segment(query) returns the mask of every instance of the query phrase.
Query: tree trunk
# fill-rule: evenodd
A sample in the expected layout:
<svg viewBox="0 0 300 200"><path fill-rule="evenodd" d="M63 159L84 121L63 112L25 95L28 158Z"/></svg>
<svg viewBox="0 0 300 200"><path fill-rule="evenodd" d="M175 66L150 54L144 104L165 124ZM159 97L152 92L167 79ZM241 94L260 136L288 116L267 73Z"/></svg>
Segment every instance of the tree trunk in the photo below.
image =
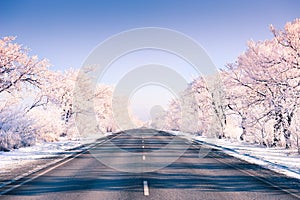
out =
<svg viewBox="0 0 300 200"><path fill-rule="evenodd" d="M283 128L284 126L283 130L284 138L285 136L286 149L290 149L291 147L291 132L289 128L290 128L292 120L293 115L293 111L289 113L287 112L286 111L287 116L286 119L287 117L286 121L283 121L286 123L283 123Z"/></svg>
<svg viewBox="0 0 300 200"><path fill-rule="evenodd" d="M298 154L300 154L300 147L299 144L300 146L299 141L299 135L297 133L296 142L297 146Z"/></svg>
<svg viewBox="0 0 300 200"><path fill-rule="evenodd" d="M246 129L245 124L246 118L244 117L242 117L241 128L242 126L242 134L240 136L240 140L242 140L243 142L244 138L245 134L246 136Z"/></svg>
<svg viewBox="0 0 300 200"><path fill-rule="evenodd" d="M284 131L285 143L286 143L285 147L286 149L290 149L291 147L291 143L290 139L291 133L288 129L284 129L283 133Z"/></svg>

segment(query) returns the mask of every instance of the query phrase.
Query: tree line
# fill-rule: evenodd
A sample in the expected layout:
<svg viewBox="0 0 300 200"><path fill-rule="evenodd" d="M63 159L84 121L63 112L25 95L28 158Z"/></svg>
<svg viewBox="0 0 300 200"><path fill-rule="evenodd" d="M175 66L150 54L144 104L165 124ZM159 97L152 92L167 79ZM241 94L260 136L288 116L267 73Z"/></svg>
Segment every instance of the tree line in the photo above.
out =
<svg viewBox="0 0 300 200"><path fill-rule="evenodd" d="M270 147L298 148L300 152L299 142L300 132L299 134L300 112L299 106L300 90L300 19L296 19L286 24L283 30L278 30L271 26L269 30L273 33L273 38L265 41L249 41L245 52L240 55L234 63L227 64L225 68L219 70L219 74L214 78L210 77L199 77L191 83L180 99L175 99L170 102L169 108L162 116L166 122L163 128L177 130L181 130L182 119L180 115L180 110L183 104L183 100L192 94L196 97L192 104L197 107L196 111L198 116L197 128L191 132L207 134L211 134L212 117L219 123L213 124L219 126L214 136L221 138L235 138L241 140L264 145ZM212 78L217 85L217 81L221 82L222 87L218 95L213 85L208 83ZM214 98L217 94L220 98ZM216 99L222 99L218 103Z"/></svg>
<svg viewBox="0 0 300 200"><path fill-rule="evenodd" d="M12 149L28 146L41 142L46 142L57 141L60 137L73 138L80 138L76 129L74 116L77 112L73 108L73 92L75 83L77 79L78 70L71 69L64 71L58 71L50 70L50 64L48 60L44 59L39 59L38 56L30 56L29 49L15 42L16 37L5 37L0 40L0 151L8 151ZM110 86L98 84L94 96L96 114L101 122L98 127L102 132L113 131L116 127L112 119L111 100L113 88Z"/></svg>
<svg viewBox="0 0 300 200"><path fill-rule="evenodd" d="M300 110L298 105L300 96L300 18L287 23L282 31L269 26L274 38L263 41L249 41L245 52L240 55L234 63L227 64L225 68L220 69L218 74L213 77L197 77L182 94L180 98L172 100L169 105L169 109L162 114L156 121L163 122L158 125L152 124L155 128L161 128L171 130L178 130L221 138L233 138L270 147L298 148L300 153L299 130ZM36 56L30 56L29 49L15 42L16 37L5 37L0 40L0 151L32 145L44 141L56 141L61 137L74 138L78 137L75 122L76 110L73 105L74 87L79 71L72 69L61 71L50 70L50 62L45 59L40 59ZM117 125L114 119L112 106L113 86L98 84L93 96L95 104L95 112L99 122L98 129L104 132L117 130ZM187 122L191 123L191 126L181 126ZM181 115L185 109L185 116ZM188 111L192 117L188 117ZM197 115L197 121L193 118Z"/></svg>

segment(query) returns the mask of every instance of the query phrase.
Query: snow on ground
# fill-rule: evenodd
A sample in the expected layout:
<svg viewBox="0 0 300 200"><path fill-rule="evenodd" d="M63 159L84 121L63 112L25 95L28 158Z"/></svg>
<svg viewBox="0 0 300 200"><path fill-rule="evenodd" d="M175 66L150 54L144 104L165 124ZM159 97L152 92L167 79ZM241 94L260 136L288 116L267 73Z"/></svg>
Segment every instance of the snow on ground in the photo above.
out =
<svg viewBox="0 0 300 200"><path fill-rule="evenodd" d="M233 156L251 163L259 165L263 167L285 175L291 177L295 178L300 179L300 156L297 152L297 150L288 150L284 148L269 148L263 147L259 145L246 143L247 142L238 141L227 139L210 139L206 137L202 136L198 136L180 132L170 132L184 138L190 140L194 140L206 143L216 149L221 150L227 154Z"/></svg>
<svg viewBox="0 0 300 200"><path fill-rule="evenodd" d="M60 138L59 142L48 142L40 143L30 147L25 147L18 149L13 150L9 152L0 152L0 175L2 173L9 172L16 168L22 167L22 165L25 165L33 161L45 158L54 158L68 150L76 148L81 146L81 145L93 142L100 138L105 137L112 133L106 133L100 136L98 135L92 135L87 138L81 139L67 140L64 138ZM69 154L77 150L72 151L68 151Z"/></svg>

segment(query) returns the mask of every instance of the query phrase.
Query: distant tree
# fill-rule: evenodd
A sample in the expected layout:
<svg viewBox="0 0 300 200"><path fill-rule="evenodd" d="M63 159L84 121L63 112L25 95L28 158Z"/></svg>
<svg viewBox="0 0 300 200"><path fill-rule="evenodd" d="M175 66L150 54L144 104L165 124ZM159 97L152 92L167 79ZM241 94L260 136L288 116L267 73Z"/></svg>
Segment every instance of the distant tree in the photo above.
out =
<svg viewBox="0 0 300 200"><path fill-rule="evenodd" d="M99 84L96 88L94 101L95 109L96 114L99 125L98 124L99 129L103 132L112 132L117 130L118 128L114 118L112 99L113 91L113 87L108 86Z"/></svg>
<svg viewBox="0 0 300 200"><path fill-rule="evenodd" d="M207 77L200 77L195 80L191 85L191 90L195 97L198 107L198 117L199 117L198 121L202 124L199 128L207 134L212 134L217 137L221 138L225 137L224 131L226 124L226 117L225 113L226 105L224 101L225 99L225 95L223 89L221 80L219 74L215 74L215 75Z"/></svg>
<svg viewBox="0 0 300 200"><path fill-rule="evenodd" d="M170 130L179 131L181 126L181 112L180 103L178 99L172 99L169 104L168 108L165 114L165 118L163 120L165 123L165 128Z"/></svg>

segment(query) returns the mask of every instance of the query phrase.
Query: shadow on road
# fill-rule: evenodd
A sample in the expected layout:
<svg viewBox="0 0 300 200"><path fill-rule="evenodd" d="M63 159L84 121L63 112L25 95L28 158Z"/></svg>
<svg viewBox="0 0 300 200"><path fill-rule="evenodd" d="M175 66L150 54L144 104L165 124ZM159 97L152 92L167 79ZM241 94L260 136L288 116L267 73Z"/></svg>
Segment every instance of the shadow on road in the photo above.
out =
<svg viewBox="0 0 300 200"><path fill-rule="evenodd" d="M206 158L196 158L195 153L193 149L189 149L181 158L167 167L156 172L136 174L116 171L103 165L97 161L88 153L86 153L78 157L79 160L75 159L74 162L82 161L79 167L70 162L68 165L60 167L50 173L30 182L6 195L22 195L38 195L61 192L65 193L97 191L142 191L141 185L143 180L147 180L151 189L172 189L177 190L182 189L187 190L211 192L262 192L275 195L282 193L269 186L246 174L235 175L236 169L213 160L214 152L209 153ZM237 162L230 165L245 169L260 170L260 168L250 164ZM292 182L285 182L286 186L292 188L300 188ZM267 177L275 180L277 179L283 181L281 176Z"/></svg>

